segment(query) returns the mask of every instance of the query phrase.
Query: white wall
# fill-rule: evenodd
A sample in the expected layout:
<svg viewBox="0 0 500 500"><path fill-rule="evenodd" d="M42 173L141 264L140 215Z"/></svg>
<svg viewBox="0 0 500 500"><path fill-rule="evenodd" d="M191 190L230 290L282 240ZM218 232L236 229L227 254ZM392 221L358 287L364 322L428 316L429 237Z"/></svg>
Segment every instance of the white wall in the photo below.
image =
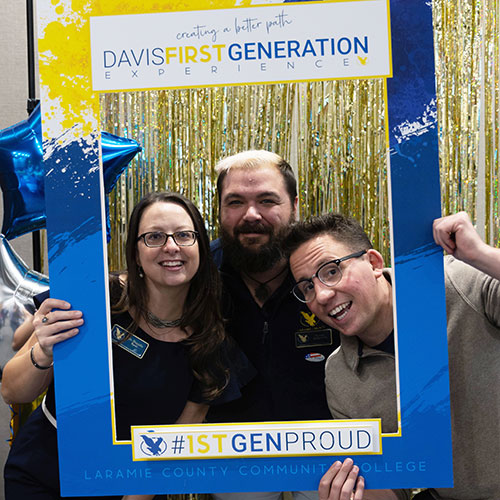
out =
<svg viewBox="0 0 500 500"><path fill-rule="evenodd" d="M28 79L27 62L27 44L26 5L23 0L2 0L0 16L0 71L1 75L0 82L0 131L27 118ZM9 428L10 410L2 401L0 407L0 465L2 469L9 449L7 442L10 434ZM15 250L29 266L33 267L31 235L15 238L11 242ZM0 192L0 220L3 220L3 200ZM3 479L1 479L0 500L4 499L3 484Z"/></svg>

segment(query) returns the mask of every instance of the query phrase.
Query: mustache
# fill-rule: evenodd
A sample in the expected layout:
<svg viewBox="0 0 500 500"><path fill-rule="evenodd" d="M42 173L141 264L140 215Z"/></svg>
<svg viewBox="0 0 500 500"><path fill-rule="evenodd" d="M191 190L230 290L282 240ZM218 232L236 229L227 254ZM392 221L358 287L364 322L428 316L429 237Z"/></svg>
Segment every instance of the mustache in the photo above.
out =
<svg viewBox="0 0 500 500"><path fill-rule="evenodd" d="M245 222L234 228L234 235L236 236L240 234L250 233L267 234L273 234L273 228L265 225L259 222L253 223Z"/></svg>

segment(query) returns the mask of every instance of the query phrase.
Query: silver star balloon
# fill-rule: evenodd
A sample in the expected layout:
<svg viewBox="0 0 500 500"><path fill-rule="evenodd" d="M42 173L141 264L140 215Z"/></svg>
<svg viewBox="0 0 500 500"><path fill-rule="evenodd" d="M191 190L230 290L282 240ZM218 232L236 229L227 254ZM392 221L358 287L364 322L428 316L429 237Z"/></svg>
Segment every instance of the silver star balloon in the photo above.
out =
<svg viewBox="0 0 500 500"><path fill-rule="evenodd" d="M14 332L24 321L26 317L26 312L33 314L35 309L33 302L33 296L49 289L49 281L47 277L29 268L13 249L4 235L0 233L0 367L2 368L13 355L12 343Z"/></svg>

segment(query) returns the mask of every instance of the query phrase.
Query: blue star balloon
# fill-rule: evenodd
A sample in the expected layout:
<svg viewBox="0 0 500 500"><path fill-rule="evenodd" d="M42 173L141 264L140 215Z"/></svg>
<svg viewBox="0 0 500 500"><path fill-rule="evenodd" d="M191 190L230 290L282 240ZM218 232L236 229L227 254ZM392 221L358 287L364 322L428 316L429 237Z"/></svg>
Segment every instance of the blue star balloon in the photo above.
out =
<svg viewBox="0 0 500 500"><path fill-rule="evenodd" d="M44 174L40 106L38 105L28 119L6 129L0 131L0 186L3 192L4 214L2 232L8 240L19 236L45 227L46 216L44 194ZM132 159L141 149L136 141L116 136L102 131L101 138L105 191L108 195L115 185L120 175Z"/></svg>

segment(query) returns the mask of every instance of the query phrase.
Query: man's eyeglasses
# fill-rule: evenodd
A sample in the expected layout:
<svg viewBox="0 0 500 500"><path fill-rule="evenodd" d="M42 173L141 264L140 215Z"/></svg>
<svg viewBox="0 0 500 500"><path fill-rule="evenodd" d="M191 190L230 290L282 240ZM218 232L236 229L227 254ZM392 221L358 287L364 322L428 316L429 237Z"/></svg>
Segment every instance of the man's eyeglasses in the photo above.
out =
<svg viewBox="0 0 500 500"><path fill-rule="evenodd" d="M169 237L172 237L173 241L179 246L192 246L196 241L198 233L196 231L186 230L184 231L179 231L172 233L167 233L159 231L149 232L140 235L137 240L143 239L146 246L152 248L161 247L165 245Z"/></svg>
<svg viewBox="0 0 500 500"><path fill-rule="evenodd" d="M303 279L296 283L292 290L295 297L300 301L306 303L312 301L315 297L316 294L313 279L318 278L321 283L329 287L332 287L338 284L342 278L342 274L339 265L342 262L353 258L357 258L367 253L367 250L362 250L344 257L327 262L321 265L313 276L309 279Z"/></svg>

